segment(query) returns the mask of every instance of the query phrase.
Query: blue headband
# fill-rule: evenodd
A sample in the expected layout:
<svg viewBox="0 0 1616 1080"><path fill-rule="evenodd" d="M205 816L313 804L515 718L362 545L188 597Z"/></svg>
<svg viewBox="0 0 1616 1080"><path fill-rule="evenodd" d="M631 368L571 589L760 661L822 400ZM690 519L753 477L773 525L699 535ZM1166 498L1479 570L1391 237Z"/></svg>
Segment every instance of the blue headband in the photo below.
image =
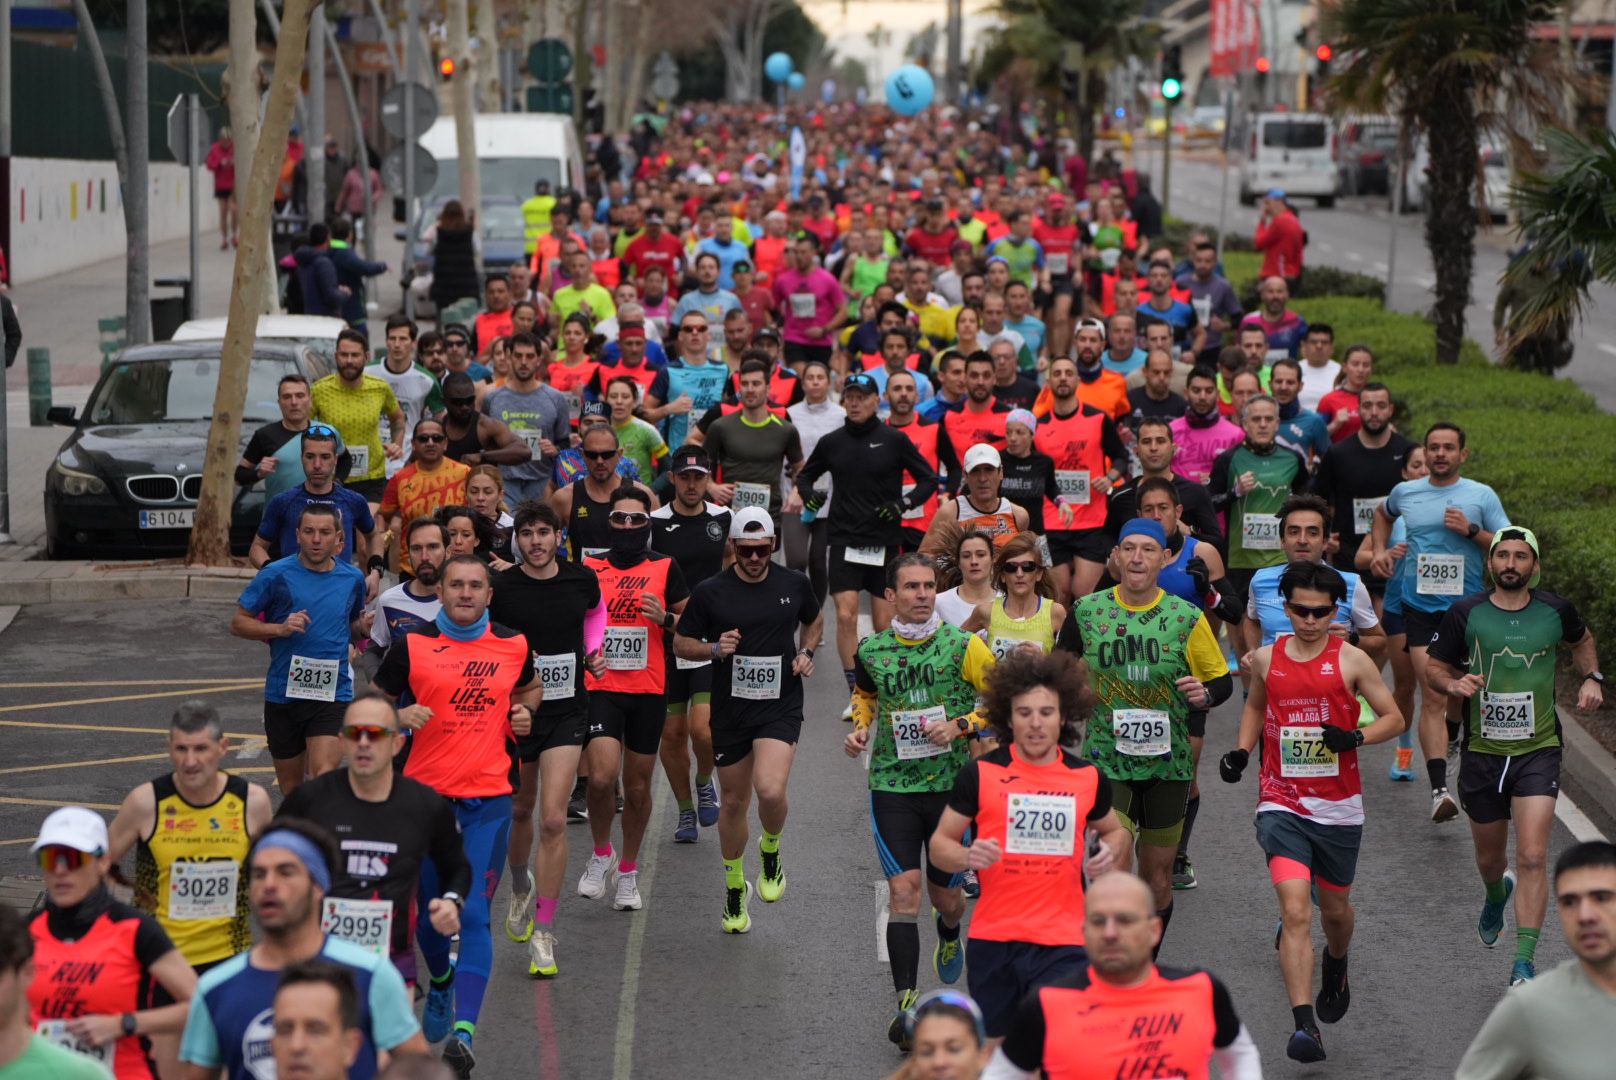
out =
<svg viewBox="0 0 1616 1080"><path fill-rule="evenodd" d="M288 851L297 857L305 866L311 878L325 891L329 891L331 885L330 872L325 856L316 844L301 834L289 829L282 828L272 830L259 838L254 851L272 847Z"/></svg>
<svg viewBox="0 0 1616 1080"><path fill-rule="evenodd" d="M1152 538L1159 546L1166 547L1166 535L1163 526L1157 521L1147 518L1134 518L1126 523L1121 529L1118 539L1119 544L1131 536L1140 535Z"/></svg>

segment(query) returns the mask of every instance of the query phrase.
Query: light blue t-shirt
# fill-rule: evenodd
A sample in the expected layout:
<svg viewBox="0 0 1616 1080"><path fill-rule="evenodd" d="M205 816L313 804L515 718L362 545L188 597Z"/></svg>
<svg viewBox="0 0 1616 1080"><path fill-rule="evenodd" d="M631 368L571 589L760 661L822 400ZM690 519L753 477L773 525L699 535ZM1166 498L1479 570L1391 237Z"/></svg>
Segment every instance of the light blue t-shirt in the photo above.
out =
<svg viewBox="0 0 1616 1080"><path fill-rule="evenodd" d="M696 246L696 255L710 253L719 259L720 264L718 284L721 289L730 290L734 289L733 269L736 264L743 261L750 261L750 254L746 246L732 238L728 244L721 243L716 236L703 238Z"/></svg>
<svg viewBox="0 0 1616 1080"><path fill-rule="evenodd" d="M1118 361L1108 348L1102 355L1102 366L1106 369L1117 373L1126 377L1144 366L1147 358L1147 353L1144 349L1136 347L1131 356L1124 360Z"/></svg>
<svg viewBox="0 0 1616 1080"><path fill-rule="evenodd" d="M881 396L880 411L884 415L889 405L885 397L886 387L890 374L887 367L883 364L864 372L875 381ZM931 400L935 393L929 378L911 370L910 374L914 376L918 394L916 401L917 407Z"/></svg>
<svg viewBox="0 0 1616 1080"><path fill-rule="evenodd" d="M1430 613L1446 611L1461 596L1482 592L1485 551L1476 541L1445 527L1445 509L1452 507L1462 510L1469 521L1492 533L1511 523L1496 493L1485 484L1462 477L1451 484L1435 487L1428 478L1400 482L1382 504L1387 515L1407 521L1409 549L1398 570L1403 580L1402 601L1404 608ZM1456 572L1455 556L1462 559L1462 580Z"/></svg>
<svg viewBox="0 0 1616 1080"><path fill-rule="evenodd" d="M1313 462L1327 452L1332 444L1325 418L1319 413L1303 409L1290 419L1280 419L1275 438L1280 444L1294 450L1308 461Z"/></svg>
<svg viewBox="0 0 1616 1080"><path fill-rule="evenodd" d="M297 554L266 564L241 595L239 605L254 616L262 614L269 623L282 623L292 612L307 611L310 625L304 632L270 640L271 660L265 684L265 700L283 704L290 700L352 701L352 674L347 652L351 636L350 623L363 613L366 599L366 576L353 564L337 559L330 571L319 572L308 569ZM289 687L289 678L295 657L299 661L297 682ZM289 688L296 693L288 698Z"/></svg>
<svg viewBox="0 0 1616 1080"><path fill-rule="evenodd" d="M1271 645L1282 634L1293 633L1293 628L1279 588L1281 578L1287 567L1283 564L1257 570L1250 582L1246 616L1258 620L1262 631L1261 645ZM1357 573L1337 569L1347 585L1346 597L1337 603L1337 612L1331 622L1361 631L1378 625L1369 591L1361 587L1361 579Z"/></svg>
<svg viewBox="0 0 1616 1080"><path fill-rule="evenodd" d="M693 290L682 295L669 320L670 326L677 327L685 316L691 312L699 312L705 315L710 325L720 329L728 312L743 307L734 293L721 287L709 292ZM714 331L715 337L722 333L719 329Z"/></svg>
<svg viewBox="0 0 1616 1080"><path fill-rule="evenodd" d="M1046 323L1030 314L1020 319L1005 318L1004 326L1019 333L1022 337L1027 347L1035 357L1042 352L1047 333Z"/></svg>

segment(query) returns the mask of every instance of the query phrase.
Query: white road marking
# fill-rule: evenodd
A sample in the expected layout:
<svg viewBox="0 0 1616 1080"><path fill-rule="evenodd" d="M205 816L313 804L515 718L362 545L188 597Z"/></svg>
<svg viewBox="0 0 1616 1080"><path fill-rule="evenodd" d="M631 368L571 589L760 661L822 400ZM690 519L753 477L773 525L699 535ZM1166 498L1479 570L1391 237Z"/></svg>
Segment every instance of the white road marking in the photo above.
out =
<svg viewBox="0 0 1616 1080"><path fill-rule="evenodd" d="M1616 346L1605 342L1601 342L1597 344L1599 350L1610 355L1616 356Z"/></svg>
<svg viewBox="0 0 1616 1080"><path fill-rule="evenodd" d="M619 1002L613 1072L613 1080L628 1080L633 1074L633 1048L642 956L648 916L646 908L630 913L630 925L626 944L624 973ZM664 792L663 797L654 799L646 834L648 842L642 846L637 868L642 895L650 894L653 886L658 853L664 845L658 841L663 835L668 816L667 809L670 799Z"/></svg>
<svg viewBox="0 0 1616 1080"><path fill-rule="evenodd" d="M876 921L876 950L878 963L889 964L890 960L885 936L889 918L889 886L885 879L875 882L878 914Z"/></svg>
<svg viewBox="0 0 1616 1080"><path fill-rule="evenodd" d="M1555 814L1577 840L1582 842L1607 840L1594 824L1580 809L1570 797L1562 790L1556 800Z"/></svg>

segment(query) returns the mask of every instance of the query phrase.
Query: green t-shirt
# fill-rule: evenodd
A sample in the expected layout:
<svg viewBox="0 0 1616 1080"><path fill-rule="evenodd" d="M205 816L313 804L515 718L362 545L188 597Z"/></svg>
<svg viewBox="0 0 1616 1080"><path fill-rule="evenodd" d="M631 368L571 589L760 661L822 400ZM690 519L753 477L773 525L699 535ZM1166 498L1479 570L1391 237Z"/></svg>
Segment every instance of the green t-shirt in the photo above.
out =
<svg viewBox="0 0 1616 1080"><path fill-rule="evenodd" d="M856 652L856 685L877 695L877 710L870 741L869 789L899 793L952 792L957 774L970 757L967 739L955 738L945 749L924 738L924 725L938 719L956 720L969 714L976 706L977 686L994 660L979 638L945 622L932 637L921 643L902 642L891 628L863 639Z"/></svg>
<svg viewBox="0 0 1616 1080"><path fill-rule="evenodd" d="M108 1080L112 1075L95 1060L53 1044L35 1033L21 1055L4 1065L0 1065L0 1076L7 1080Z"/></svg>
<svg viewBox="0 0 1616 1080"><path fill-rule="evenodd" d="M1470 751L1507 756L1516 756L1562 744L1555 700L1555 647L1559 641L1574 646L1588 631L1575 607L1562 597L1534 589L1528 604L1519 611L1506 610L1491 603L1491 592L1463 598L1448 609L1429 646L1430 656L1458 670L1483 676L1485 687L1466 702L1465 745Z"/></svg>
<svg viewBox="0 0 1616 1080"><path fill-rule="evenodd" d="M778 516L782 505L781 478L783 466L798 464L803 458L800 436L793 424L770 413L763 422L754 424L739 411L718 418L707 429L705 445L709 456L720 465L722 483L739 485L730 506L736 511L752 506L763 506L772 514Z"/></svg>
<svg viewBox="0 0 1616 1080"><path fill-rule="evenodd" d="M1229 674L1223 655L1201 610L1188 602L1159 590L1155 602L1137 609L1122 602L1117 588L1081 597L1074 606L1072 621L1076 634L1063 633L1059 642L1087 660L1091 687L1098 700L1088 722L1084 753L1108 778L1125 781L1156 779L1187 782L1194 777L1187 720L1191 709L1175 682L1188 674L1205 682Z"/></svg>
<svg viewBox="0 0 1616 1080"><path fill-rule="evenodd" d="M648 483L655 475L656 464L670 451L656 427L637 417L630 417L628 423L619 427L614 425L623 455L634 463L639 471L638 475Z"/></svg>
<svg viewBox="0 0 1616 1080"><path fill-rule="evenodd" d="M879 285L886 280L890 259L884 257L874 260L867 260L863 255L855 256L851 278L851 292L856 299L870 294Z"/></svg>
<svg viewBox="0 0 1616 1080"><path fill-rule="evenodd" d="M570 315L580 310L583 304L588 303L590 310L589 316L594 324L615 317L616 311L610 292L596 281L581 290L576 285L569 285L557 291L553 298L552 309L559 324Z"/></svg>
<svg viewBox="0 0 1616 1080"><path fill-rule="evenodd" d="M1306 487L1307 474L1304 461L1294 450L1275 444L1270 453L1259 454L1242 443L1219 457L1227 463L1224 468L1213 467L1214 492L1219 486L1231 493L1228 512L1229 568L1254 569L1283 564L1285 560L1280 541L1278 511L1291 494ZM1255 486L1244 496L1232 497L1237 478L1249 471L1255 476Z"/></svg>

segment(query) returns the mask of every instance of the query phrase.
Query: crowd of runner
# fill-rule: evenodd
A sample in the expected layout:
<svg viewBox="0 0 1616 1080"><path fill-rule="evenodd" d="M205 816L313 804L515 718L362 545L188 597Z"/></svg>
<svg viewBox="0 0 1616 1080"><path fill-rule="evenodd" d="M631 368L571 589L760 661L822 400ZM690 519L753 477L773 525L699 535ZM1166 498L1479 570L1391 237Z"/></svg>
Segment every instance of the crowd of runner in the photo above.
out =
<svg viewBox="0 0 1616 1080"><path fill-rule="evenodd" d="M810 678L846 679L843 749L867 770L873 848L889 889L884 935L895 1001L884 1035L905 1054L900 1077L1060 1077L1261 1075L1258 1047L1215 974L1155 964L1179 892L1199 886L1191 851L1207 739L1225 783L1255 772L1255 830L1275 891L1290 1059L1324 1061L1322 1029L1345 1019L1366 782L1427 782L1433 828L1466 814L1475 843L1479 943L1495 948L1515 912L1508 992L1460 1068L1461 1077L1602 1077L1616 966L1616 847L1583 843L1546 865L1561 765L1555 654L1567 646L1580 709L1602 704L1596 646L1573 601L1538 589L1540 544L1486 485L1467 478L1463 416L1399 432L1396 396L1350 328L1310 325L1288 305L1295 278L1264 278L1257 308L1243 312L1208 236L1170 237L1144 176L1049 141L1013 140L962 115L904 121L876 107L771 115L710 105L610 149L588 192L538 190L525 205L529 259L489 278L482 314L429 332L395 315L377 358L360 331L340 335L332 376L280 382L281 419L252 435L236 476L269 496L230 633L269 645L262 720L280 799L221 767L230 747L214 709L182 705L168 735L173 770L132 790L111 823L77 806L50 814L35 845L49 891L45 909L25 924L0 909L0 1020L16 1016L28 1048L0 1076L259 1077L270 1058L289 1076L411 1075L430 1046L457 1078L472 1076L497 932L525 944L531 978L587 978L558 916L579 903L636 912L657 901L637 873L646 846L718 834L710 901L691 924L742 935L788 896L790 780ZM1538 980L1534 955L1552 894L1577 959ZM653 799L672 795L679 813L672 836L648 835ZM1396 740L1382 781L1370 780L1361 748ZM566 881L569 841L588 832L589 857L575 886ZM1239 729L1208 728L1208 713L1241 693ZM806 164L794 173L786 148L800 124ZM926 906L933 975L920 972Z"/></svg>

